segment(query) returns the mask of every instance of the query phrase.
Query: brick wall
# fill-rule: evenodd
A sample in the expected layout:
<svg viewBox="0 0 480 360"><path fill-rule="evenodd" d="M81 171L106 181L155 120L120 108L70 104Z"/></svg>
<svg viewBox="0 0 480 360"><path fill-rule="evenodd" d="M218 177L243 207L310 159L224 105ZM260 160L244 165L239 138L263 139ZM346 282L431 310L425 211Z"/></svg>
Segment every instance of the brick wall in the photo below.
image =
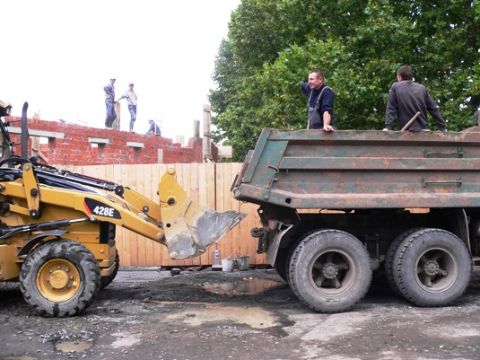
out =
<svg viewBox="0 0 480 360"><path fill-rule="evenodd" d="M48 144L33 145L33 148L38 148L49 164L68 165L126 164L171 163L197 163L202 162L202 138L191 138L187 146L183 147L167 138L139 134L109 129L102 129L52 121L29 119L28 122L31 136L37 134L48 135ZM16 127L17 133L20 126L20 118L10 117L11 138L14 145L15 154L21 155L20 136L13 133ZM32 145L31 140L28 148L31 149Z"/></svg>

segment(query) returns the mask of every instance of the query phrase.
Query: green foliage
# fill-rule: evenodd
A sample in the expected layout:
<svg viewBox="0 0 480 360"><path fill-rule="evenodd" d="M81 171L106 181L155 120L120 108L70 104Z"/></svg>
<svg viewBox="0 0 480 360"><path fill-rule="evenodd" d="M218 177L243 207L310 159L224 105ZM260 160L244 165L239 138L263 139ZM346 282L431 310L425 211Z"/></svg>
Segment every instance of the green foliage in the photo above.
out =
<svg viewBox="0 0 480 360"><path fill-rule="evenodd" d="M306 99L299 89L300 81L306 78L309 69L320 68L326 74L326 83L334 89L336 125L341 129L382 129L388 90L395 79L395 72L400 65L408 63L414 68L416 81L423 83L440 106L442 114L447 120L449 130L459 130L470 126L472 109L467 100L472 95L480 95L480 1L453 0L448 2L407 0L358 1L336 0L243 0L231 18L228 38L221 45L217 59L214 79L219 87L210 94L212 109L216 115L213 120L218 130L215 135L216 139L227 138L234 150L234 160L241 161L249 149L253 148L262 128L299 129L306 126Z"/></svg>

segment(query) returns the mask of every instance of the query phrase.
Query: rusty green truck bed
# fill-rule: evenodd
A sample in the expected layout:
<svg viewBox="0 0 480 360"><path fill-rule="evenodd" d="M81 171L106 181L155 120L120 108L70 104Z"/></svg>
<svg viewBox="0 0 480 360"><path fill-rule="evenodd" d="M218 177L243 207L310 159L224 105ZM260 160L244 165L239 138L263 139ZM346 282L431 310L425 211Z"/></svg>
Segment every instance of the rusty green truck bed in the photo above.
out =
<svg viewBox="0 0 480 360"><path fill-rule="evenodd" d="M318 209L405 208L467 208L480 206L480 128L473 128L468 131L458 132L341 131L326 133L320 130L286 131L263 129L254 151L249 152L241 172L235 181L233 191L236 199L261 204L267 203L293 208Z"/></svg>

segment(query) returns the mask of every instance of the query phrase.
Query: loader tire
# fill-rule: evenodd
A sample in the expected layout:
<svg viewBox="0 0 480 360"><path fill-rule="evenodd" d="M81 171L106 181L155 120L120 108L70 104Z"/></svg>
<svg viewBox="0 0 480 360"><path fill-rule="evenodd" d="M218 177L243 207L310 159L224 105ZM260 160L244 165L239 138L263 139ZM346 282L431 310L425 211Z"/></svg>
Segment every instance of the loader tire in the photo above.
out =
<svg viewBox="0 0 480 360"><path fill-rule="evenodd" d="M396 294L401 296L401 293L398 288L394 280L393 275L393 260L396 253L400 245L407 237L413 233L425 229L421 227L416 227L407 230L398 235L394 239L390 244L387 250L385 257L384 267L385 271L385 276L390 287Z"/></svg>
<svg viewBox="0 0 480 360"><path fill-rule="evenodd" d="M50 241L40 246L28 255L22 266L20 276L20 288L23 294L25 301L35 308L40 314L55 317L61 317L77 315L89 305L100 288L100 272L98 264L91 252L82 245L69 240L62 239L57 241Z"/></svg>
<svg viewBox="0 0 480 360"><path fill-rule="evenodd" d="M112 274L111 274L107 276L101 276L101 289L103 289L106 287L113 281L117 274L119 269L120 261L118 251L116 251L115 262L115 266L113 271Z"/></svg>
<svg viewBox="0 0 480 360"><path fill-rule="evenodd" d="M293 252L289 268L289 285L296 296L310 308L319 312L330 313L348 310L364 297L369 288L372 277L369 255L363 244L357 238L350 234L339 230L322 230L313 233L304 238L297 246Z"/></svg>
<svg viewBox="0 0 480 360"><path fill-rule="evenodd" d="M464 242L453 233L440 229L429 228L418 231L410 235L400 244L393 261L393 275L396 286L402 295L409 301L418 306L445 306L456 300L465 290L470 282L472 269L472 262L470 254Z"/></svg>

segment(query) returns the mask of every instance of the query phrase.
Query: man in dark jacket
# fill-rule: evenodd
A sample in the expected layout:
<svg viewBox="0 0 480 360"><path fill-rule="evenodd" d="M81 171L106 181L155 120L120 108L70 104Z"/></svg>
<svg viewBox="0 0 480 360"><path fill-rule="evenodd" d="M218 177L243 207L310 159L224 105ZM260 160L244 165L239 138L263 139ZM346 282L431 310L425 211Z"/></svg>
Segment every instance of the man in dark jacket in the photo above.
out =
<svg viewBox="0 0 480 360"><path fill-rule="evenodd" d="M428 128L427 117L427 110L436 121L440 130L445 131L446 125L437 106L424 86L413 81L413 73L412 68L408 65L404 65L399 68L397 72L397 82L393 84L390 89L386 112L385 125L384 130L392 130L393 122L397 119L401 129L418 111L420 114L414 123L410 125L408 130L415 131L420 131Z"/></svg>
<svg viewBox="0 0 480 360"><path fill-rule="evenodd" d="M115 91L114 84L116 80L116 79L112 78L110 81L111 82L104 87L105 98L106 110L106 114L105 127L110 128L112 128L114 122L117 116L114 106L115 100Z"/></svg>
<svg viewBox="0 0 480 360"><path fill-rule="evenodd" d="M309 72L308 83L304 82L301 85L301 89L308 98L307 104L308 112L308 129L322 129L327 132L331 132L334 131L334 115L333 110L334 98L334 94L332 89L324 84L324 74L319 70L313 70Z"/></svg>

